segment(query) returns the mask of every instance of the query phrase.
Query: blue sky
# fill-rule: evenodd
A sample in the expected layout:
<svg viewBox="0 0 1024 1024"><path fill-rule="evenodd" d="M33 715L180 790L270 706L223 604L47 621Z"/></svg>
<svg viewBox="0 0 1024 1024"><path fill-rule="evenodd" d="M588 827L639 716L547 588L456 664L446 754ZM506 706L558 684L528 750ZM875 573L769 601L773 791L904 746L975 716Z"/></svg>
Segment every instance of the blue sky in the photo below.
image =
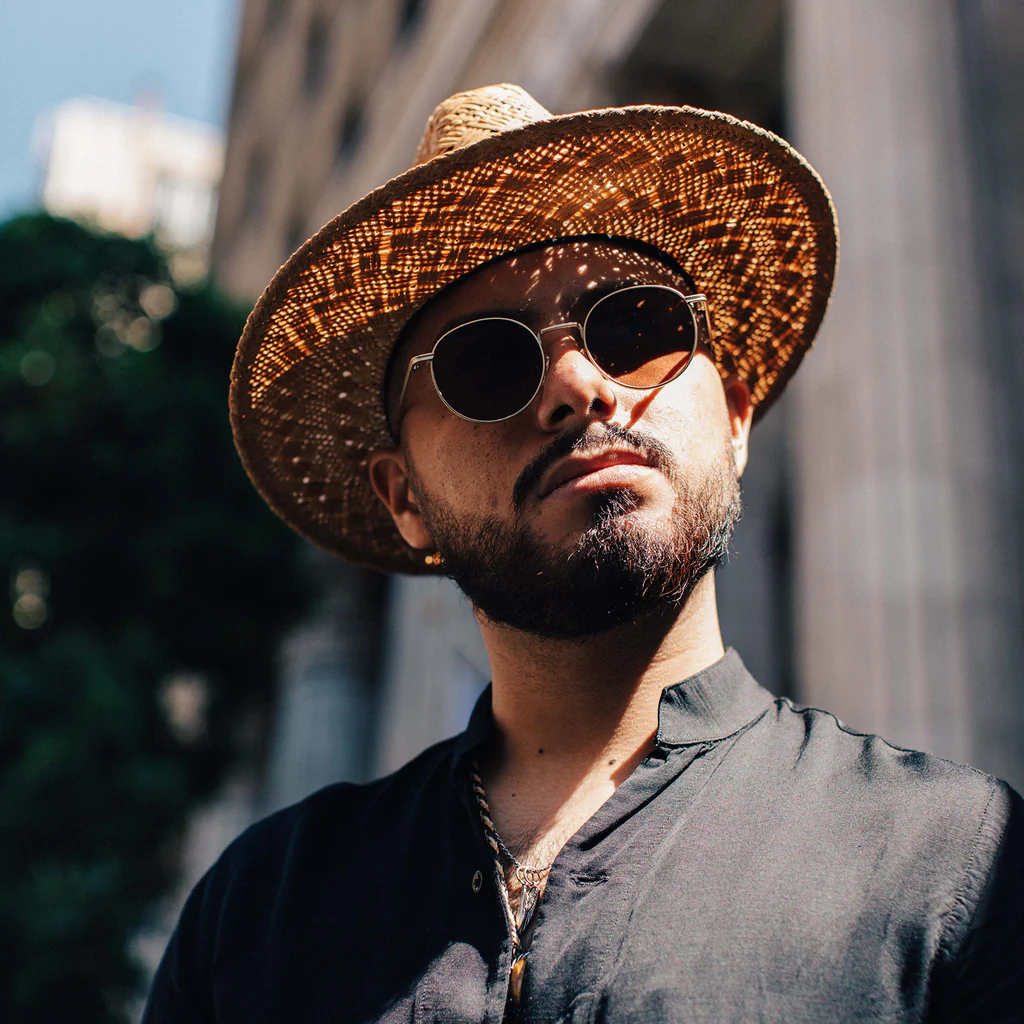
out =
<svg viewBox="0 0 1024 1024"><path fill-rule="evenodd" d="M31 147L34 118L67 98L88 95L130 103L140 91L156 91L166 111L223 126L226 117L241 0L48 0L0 0L0 199L0 220L35 205L37 170Z"/></svg>

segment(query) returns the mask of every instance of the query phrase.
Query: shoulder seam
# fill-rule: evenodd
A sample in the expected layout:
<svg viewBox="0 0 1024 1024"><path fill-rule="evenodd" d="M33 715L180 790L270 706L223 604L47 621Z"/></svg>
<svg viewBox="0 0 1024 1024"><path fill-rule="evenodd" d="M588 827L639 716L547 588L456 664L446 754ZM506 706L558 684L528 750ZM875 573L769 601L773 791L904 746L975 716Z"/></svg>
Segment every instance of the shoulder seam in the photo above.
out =
<svg viewBox="0 0 1024 1024"><path fill-rule="evenodd" d="M974 875L972 871L982 854L982 839L999 786L996 780L991 779L989 796L979 820L971 845L971 854L964 866L960 883L950 904L940 916L940 934L936 954L948 960L953 959L977 911L980 897L984 890L991 872L991 863L972 900L969 891Z"/></svg>
<svg viewBox="0 0 1024 1024"><path fill-rule="evenodd" d="M831 719L839 730L845 734L855 738L877 740L893 751L910 754L923 754L934 761L950 765L985 780L991 788L999 783L995 777L971 765L946 758L920 749L901 746L891 742L879 734L858 731L846 725L832 712L825 709L809 705L796 705L789 697L778 697L778 701L787 705L791 711L799 715L806 711L811 711Z"/></svg>

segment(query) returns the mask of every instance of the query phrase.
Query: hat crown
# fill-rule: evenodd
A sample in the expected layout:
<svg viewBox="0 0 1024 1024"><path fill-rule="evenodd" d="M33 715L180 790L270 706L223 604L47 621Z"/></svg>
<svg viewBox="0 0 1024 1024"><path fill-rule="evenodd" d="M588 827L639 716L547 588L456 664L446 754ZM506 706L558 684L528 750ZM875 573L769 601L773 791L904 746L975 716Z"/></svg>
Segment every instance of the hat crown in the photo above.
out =
<svg viewBox="0 0 1024 1024"><path fill-rule="evenodd" d="M550 119L553 115L518 85L503 83L454 94L438 105L430 117L416 153L417 165L489 137L542 120Z"/></svg>

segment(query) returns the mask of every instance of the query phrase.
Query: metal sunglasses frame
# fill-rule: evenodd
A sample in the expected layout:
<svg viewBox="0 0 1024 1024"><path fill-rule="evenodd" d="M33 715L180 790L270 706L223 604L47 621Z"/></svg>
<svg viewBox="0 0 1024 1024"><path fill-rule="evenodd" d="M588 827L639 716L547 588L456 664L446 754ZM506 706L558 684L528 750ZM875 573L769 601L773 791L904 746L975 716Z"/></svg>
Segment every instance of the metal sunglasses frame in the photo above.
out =
<svg viewBox="0 0 1024 1024"><path fill-rule="evenodd" d="M702 313L707 340L711 339L711 328L706 296L701 293L686 295L672 286L653 284L627 285L604 295L588 311L582 322L570 321L550 325L536 331L513 317L481 317L456 325L440 336L430 352L412 357L408 365L396 408L399 424L405 396L413 373L429 362L433 386L443 404L454 414L470 422L483 423L499 423L512 418L528 408L542 388L549 368L550 358L543 350L542 335L553 330L575 328L580 331L583 352L592 365L607 379L632 390L654 390L678 379L691 363L699 342L700 326L697 314ZM433 368L433 358L438 347L452 333L470 325L490 321L507 321L521 326L533 336L541 352L543 367L535 390L524 404L508 415L491 419L481 419L468 416L456 409L447 401L436 380ZM689 356L680 370L671 377L656 385L629 385L612 376L600 366L587 346L586 329L591 317L605 300L639 288L664 290L675 294L685 302L693 322L693 341Z"/></svg>

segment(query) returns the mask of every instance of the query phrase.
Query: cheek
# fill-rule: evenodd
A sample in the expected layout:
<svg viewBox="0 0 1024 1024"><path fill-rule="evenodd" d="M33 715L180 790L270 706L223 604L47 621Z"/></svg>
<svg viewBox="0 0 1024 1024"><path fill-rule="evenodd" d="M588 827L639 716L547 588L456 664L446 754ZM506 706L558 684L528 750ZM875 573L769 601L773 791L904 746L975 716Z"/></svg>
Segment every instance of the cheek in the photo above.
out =
<svg viewBox="0 0 1024 1024"><path fill-rule="evenodd" d="M699 371L695 376L696 384L694 398L694 410L705 435L712 440L717 448L722 438L729 430L728 408L721 376L718 370L710 360L703 358L692 368Z"/></svg>
<svg viewBox="0 0 1024 1024"><path fill-rule="evenodd" d="M448 414L431 432L419 435L430 439L424 443L411 445L414 463L425 488L451 508L481 514L507 510L518 470L509 456L512 446L501 443L495 427L468 423Z"/></svg>
<svg viewBox="0 0 1024 1024"><path fill-rule="evenodd" d="M645 407L641 397L634 406L642 411L633 424L639 431L648 431L666 443L680 458L683 464L704 461L719 454L729 429L728 412L721 379L717 369L709 359L699 356L680 378L659 391Z"/></svg>

